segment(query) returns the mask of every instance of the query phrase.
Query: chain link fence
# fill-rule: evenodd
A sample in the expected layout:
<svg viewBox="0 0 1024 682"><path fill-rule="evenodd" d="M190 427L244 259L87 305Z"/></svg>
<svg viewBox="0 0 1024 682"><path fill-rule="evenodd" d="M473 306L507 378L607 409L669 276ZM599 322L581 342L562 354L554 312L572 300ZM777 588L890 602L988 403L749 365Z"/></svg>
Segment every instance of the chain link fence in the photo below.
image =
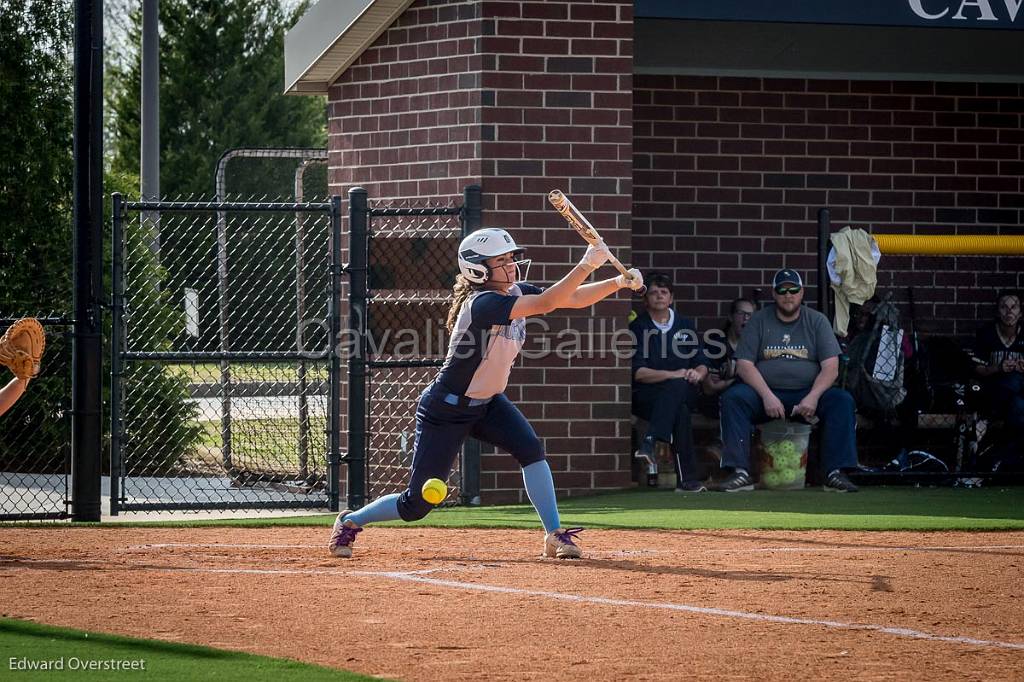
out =
<svg viewBox="0 0 1024 682"><path fill-rule="evenodd" d="M985 361L976 357L968 341L939 335L920 338L912 326L905 330L899 307L893 304L891 291L853 308L853 320L844 353L841 385L852 393L863 423L861 449L870 451L875 443L885 455L882 462L857 476L878 482L924 482L943 485L978 486L988 479L1015 482L1023 481L1020 447L999 418L983 381L973 369Z"/></svg>
<svg viewBox="0 0 1024 682"><path fill-rule="evenodd" d="M0 521L56 519L68 518L71 426L71 322L63 318L40 316L46 336L46 347L39 375L30 381L24 393L0 419ZM16 318L0 318L0 333L14 322ZM14 375L9 375L2 380L5 386Z"/></svg>
<svg viewBox="0 0 1024 682"><path fill-rule="evenodd" d="M327 453L334 452L329 404L332 365L330 300L339 286L336 258L331 253L331 234L338 226L338 203L184 202L123 203L116 198L114 230L111 511L329 507L332 482Z"/></svg>
<svg viewBox="0 0 1024 682"><path fill-rule="evenodd" d="M350 195L352 265L351 301L353 332L362 340L350 362L349 505L355 508L376 497L405 490L415 442L415 413L420 394L428 386L445 360L449 336L445 325L457 271L452 260L462 236L480 226L480 192L477 186L467 187L463 205L404 202L373 202ZM470 441L450 476L448 504L475 501L479 495L479 444Z"/></svg>
<svg viewBox="0 0 1024 682"><path fill-rule="evenodd" d="M451 204L442 207L385 205L374 202L371 206L369 245L369 284L371 301L368 316L372 370L368 383L369 454L368 495L373 498L404 489L412 456L415 432L415 413L419 395L433 379L446 354L448 337L445 326L454 278L452 256L457 250L462 232L459 209ZM387 215L387 209L445 209L452 212L439 215ZM458 499L461 472L456 468L449 481L452 499ZM431 363L426 367L405 367L401 363L410 360Z"/></svg>

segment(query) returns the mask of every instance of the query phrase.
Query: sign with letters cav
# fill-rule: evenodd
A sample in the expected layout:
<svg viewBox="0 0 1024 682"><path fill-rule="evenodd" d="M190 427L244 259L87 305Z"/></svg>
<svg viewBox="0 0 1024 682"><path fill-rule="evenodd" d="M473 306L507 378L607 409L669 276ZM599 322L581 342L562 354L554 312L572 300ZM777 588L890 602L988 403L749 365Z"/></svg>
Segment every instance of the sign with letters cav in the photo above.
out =
<svg viewBox="0 0 1024 682"><path fill-rule="evenodd" d="M727 0L635 0L634 13L637 18L652 18L734 21L838 24L1016 30L1024 29L1024 0Z"/></svg>

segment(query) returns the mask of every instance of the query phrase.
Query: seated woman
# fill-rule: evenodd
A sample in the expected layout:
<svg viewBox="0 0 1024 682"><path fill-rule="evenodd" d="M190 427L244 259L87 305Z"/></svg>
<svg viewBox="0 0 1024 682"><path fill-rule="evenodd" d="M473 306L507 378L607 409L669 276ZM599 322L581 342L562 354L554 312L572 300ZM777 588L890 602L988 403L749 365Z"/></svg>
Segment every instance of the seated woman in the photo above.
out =
<svg viewBox="0 0 1024 682"><path fill-rule="evenodd" d="M696 467L690 410L695 409L699 393L698 387L709 371L694 321L677 315L672 307L673 299L672 282L665 274L651 275L645 298L645 310L629 325L636 344L632 365L633 373L632 412L649 423L635 456L655 464L656 441L671 442L673 450L678 492L701 492L706 490L704 483L696 479Z"/></svg>

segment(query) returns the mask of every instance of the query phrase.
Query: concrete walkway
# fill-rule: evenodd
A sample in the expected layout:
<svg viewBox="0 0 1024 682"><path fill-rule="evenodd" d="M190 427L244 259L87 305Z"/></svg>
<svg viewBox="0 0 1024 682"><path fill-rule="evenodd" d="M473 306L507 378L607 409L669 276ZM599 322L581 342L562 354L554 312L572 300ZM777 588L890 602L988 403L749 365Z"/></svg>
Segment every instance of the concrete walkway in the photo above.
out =
<svg viewBox="0 0 1024 682"><path fill-rule="evenodd" d="M135 477L127 480L122 495L130 503L188 502L233 503L264 503L324 500L323 491L307 494L262 487L237 487L229 478L213 477L175 478L163 477ZM64 511L72 479L56 474L31 474L0 472L0 514L31 513L54 513ZM328 512L325 500L322 507L298 510L290 509L263 510L251 509L216 511L186 511L122 512L117 516L110 516L110 476L101 478L101 512L103 521L125 522L215 519L266 518L303 516Z"/></svg>

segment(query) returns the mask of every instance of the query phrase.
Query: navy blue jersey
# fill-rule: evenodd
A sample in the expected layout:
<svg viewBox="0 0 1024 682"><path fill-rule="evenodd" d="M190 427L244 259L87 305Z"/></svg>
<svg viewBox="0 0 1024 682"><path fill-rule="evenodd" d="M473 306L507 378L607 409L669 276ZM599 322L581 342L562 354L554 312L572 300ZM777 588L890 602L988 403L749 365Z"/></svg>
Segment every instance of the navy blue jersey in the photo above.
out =
<svg viewBox="0 0 1024 682"><path fill-rule="evenodd" d="M525 318L510 318L513 306L520 295L540 294L544 289L527 283L519 283L512 286L508 295L492 290L475 292L469 295L460 310L453 330L446 360L436 380L450 392L472 398L486 399L503 392L506 387L511 368L525 341Z"/></svg>
<svg viewBox="0 0 1024 682"><path fill-rule="evenodd" d="M655 370L672 371L683 369L695 368L701 365L707 366L708 362L693 320L674 314L671 327L667 332L663 332L656 326L648 313L644 311L628 326L636 344L632 362L632 370L634 375L639 368L644 367Z"/></svg>

